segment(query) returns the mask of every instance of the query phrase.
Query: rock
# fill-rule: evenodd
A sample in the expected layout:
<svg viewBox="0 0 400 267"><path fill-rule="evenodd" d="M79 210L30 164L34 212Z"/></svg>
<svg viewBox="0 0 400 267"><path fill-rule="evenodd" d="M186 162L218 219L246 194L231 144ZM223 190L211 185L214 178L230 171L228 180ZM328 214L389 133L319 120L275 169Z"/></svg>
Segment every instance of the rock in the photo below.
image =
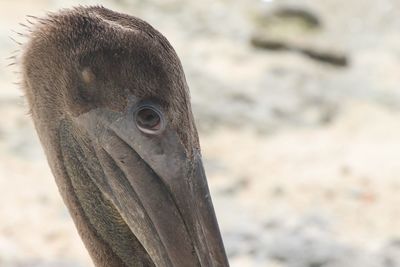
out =
<svg viewBox="0 0 400 267"><path fill-rule="evenodd" d="M312 59L325 63L340 67L347 67L349 63L349 60L345 53L337 51L330 51L319 48L311 47L296 47L292 49L301 53L307 56Z"/></svg>
<svg viewBox="0 0 400 267"><path fill-rule="evenodd" d="M312 11L300 6L295 7L295 6L285 6L277 8L273 13L272 16L274 16L283 19L296 19L302 22L308 26L310 28L318 28L322 26L322 23L320 18L313 12Z"/></svg>
<svg viewBox="0 0 400 267"><path fill-rule="evenodd" d="M333 65L339 67L345 67L349 65L349 60L347 56L343 52L335 51L330 51L326 49L317 47L313 47L309 45L300 46L294 43L290 43L290 41L281 40L273 38L264 37L256 36L251 37L251 43L254 47L266 49L271 50L288 51L297 52L306 56L314 60Z"/></svg>
<svg viewBox="0 0 400 267"><path fill-rule="evenodd" d="M320 43L322 38L319 37L321 32L322 22L318 15L310 10L300 6L278 6L267 12L258 12L254 19L256 26L255 32L252 36L250 42L254 47L276 51L287 51L296 52L306 56L314 60L340 67L344 67L348 65L349 61L347 55L341 51L330 49L330 44L324 45ZM329 39L325 42L329 43Z"/></svg>

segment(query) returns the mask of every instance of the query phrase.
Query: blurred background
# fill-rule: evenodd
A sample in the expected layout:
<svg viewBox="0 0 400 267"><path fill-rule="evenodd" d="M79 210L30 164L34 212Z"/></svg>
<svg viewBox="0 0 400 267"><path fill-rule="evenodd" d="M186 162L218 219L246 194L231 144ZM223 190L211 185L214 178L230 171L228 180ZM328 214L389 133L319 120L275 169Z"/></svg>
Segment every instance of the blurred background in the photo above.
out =
<svg viewBox="0 0 400 267"><path fill-rule="evenodd" d="M227 251L232 267L340 267L395 267L400 265L400 0L209 0L195 1L173 0L110 0L94 1L56 0L0 0L0 267L93 267L61 200L29 117L22 93L14 83L19 80L17 66L5 67L13 61L6 58L18 53L19 46L8 37L23 43L24 39L12 31L25 32L20 23L28 24L25 15L42 16L48 11L79 4L97 4L143 18L168 37L181 59L191 90L194 114L198 125L208 179Z"/></svg>

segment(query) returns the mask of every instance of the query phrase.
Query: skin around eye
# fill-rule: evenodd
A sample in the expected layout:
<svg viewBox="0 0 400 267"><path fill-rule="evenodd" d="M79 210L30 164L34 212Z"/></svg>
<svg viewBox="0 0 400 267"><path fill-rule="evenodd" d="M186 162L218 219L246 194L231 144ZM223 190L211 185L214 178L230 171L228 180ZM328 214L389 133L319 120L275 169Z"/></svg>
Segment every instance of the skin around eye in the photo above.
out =
<svg viewBox="0 0 400 267"><path fill-rule="evenodd" d="M163 116L161 112L162 111L160 111L154 107L150 106L144 106L139 108L136 112L135 118L137 127L143 132L151 134L155 134L160 132L163 128Z"/></svg>

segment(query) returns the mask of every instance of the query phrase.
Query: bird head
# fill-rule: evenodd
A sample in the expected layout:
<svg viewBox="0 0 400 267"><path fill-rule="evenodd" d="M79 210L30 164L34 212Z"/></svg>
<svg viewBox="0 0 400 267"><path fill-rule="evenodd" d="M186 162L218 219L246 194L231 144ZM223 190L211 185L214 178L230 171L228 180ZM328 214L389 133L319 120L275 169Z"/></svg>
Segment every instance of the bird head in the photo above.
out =
<svg viewBox="0 0 400 267"><path fill-rule="evenodd" d="M38 134L61 192L81 235L93 258L103 257L94 246L94 239L99 238L110 247L116 257L129 266L132 253L129 241L123 240L129 236L144 262L158 266L228 266L202 163L198 137L190 105L189 92L180 61L168 41L150 25L140 19L99 7L81 7L62 11L37 20L22 55L22 65L23 85ZM89 229L92 234L89 238L87 233Z"/></svg>

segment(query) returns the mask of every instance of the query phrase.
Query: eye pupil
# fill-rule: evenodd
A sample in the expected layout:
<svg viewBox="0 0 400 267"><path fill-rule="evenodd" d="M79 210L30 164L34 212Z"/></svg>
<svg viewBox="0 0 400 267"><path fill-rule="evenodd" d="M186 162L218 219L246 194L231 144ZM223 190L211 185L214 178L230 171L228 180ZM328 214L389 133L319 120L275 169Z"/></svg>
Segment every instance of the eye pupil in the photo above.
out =
<svg viewBox="0 0 400 267"><path fill-rule="evenodd" d="M155 111L151 109L146 108L141 110L138 113L138 122L139 126L147 128L153 128L158 125L160 121L160 117L158 115Z"/></svg>
<svg viewBox="0 0 400 267"><path fill-rule="evenodd" d="M155 133L162 128L162 120L160 112L155 109L156 108L148 107L141 107L136 113L136 121L138 128L144 132L149 133Z"/></svg>

